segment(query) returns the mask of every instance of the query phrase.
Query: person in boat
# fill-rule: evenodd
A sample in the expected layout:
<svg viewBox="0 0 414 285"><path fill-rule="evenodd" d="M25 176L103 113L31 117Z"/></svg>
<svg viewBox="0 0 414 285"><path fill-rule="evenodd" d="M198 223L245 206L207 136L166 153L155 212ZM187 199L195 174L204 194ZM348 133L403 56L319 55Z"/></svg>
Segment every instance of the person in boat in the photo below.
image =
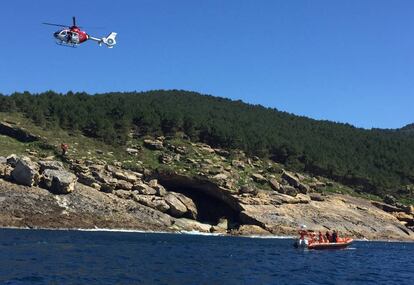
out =
<svg viewBox="0 0 414 285"><path fill-rule="evenodd" d="M338 241L338 235L336 231L334 230L332 234L332 241L333 243L337 243Z"/></svg>
<svg viewBox="0 0 414 285"><path fill-rule="evenodd" d="M321 231L319 231L318 234L319 243L324 243L325 241L323 235Z"/></svg>
<svg viewBox="0 0 414 285"><path fill-rule="evenodd" d="M325 235L326 237L326 241L329 242L327 243L332 242L332 237L330 233L329 232L328 230Z"/></svg>
<svg viewBox="0 0 414 285"><path fill-rule="evenodd" d="M308 234L308 232L305 225L302 225L300 230L299 231L300 239L303 240Z"/></svg>

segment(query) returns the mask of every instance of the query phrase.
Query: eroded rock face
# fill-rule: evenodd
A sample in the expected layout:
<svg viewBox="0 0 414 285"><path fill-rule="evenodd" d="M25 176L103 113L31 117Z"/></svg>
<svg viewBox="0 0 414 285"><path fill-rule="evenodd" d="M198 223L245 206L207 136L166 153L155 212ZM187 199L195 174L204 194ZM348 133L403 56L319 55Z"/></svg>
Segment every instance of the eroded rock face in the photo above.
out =
<svg viewBox="0 0 414 285"><path fill-rule="evenodd" d="M326 196L323 201L318 201L312 200L308 195L300 194L295 197L290 196L273 192L273 194L261 193L261 198L248 198L238 197L243 208L241 215L243 223L256 225L275 234L296 235L299 224L306 224L309 228L317 231L338 230L340 234L359 238L378 239L389 239L414 240L414 234L401 225L399 221L392 215L385 212L372 205L370 201L358 198L341 195L337 194ZM408 219L409 217L398 213L400 218Z"/></svg>
<svg viewBox="0 0 414 285"><path fill-rule="evenodd" d="M39 181L39 166L28 158L26 157L25 157L18 160L15 167L11 173L13 180L22 185L29 186L37 185Z"/></svg>

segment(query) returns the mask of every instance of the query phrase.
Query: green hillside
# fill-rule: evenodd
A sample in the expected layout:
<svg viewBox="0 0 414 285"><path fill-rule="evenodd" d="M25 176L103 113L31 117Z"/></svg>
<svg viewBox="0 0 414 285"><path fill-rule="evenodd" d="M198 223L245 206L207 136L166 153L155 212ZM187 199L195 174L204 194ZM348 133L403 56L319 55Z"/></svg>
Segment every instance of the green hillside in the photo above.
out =
<svg viewBox="0 0 414 285"><path fill-rule="evenodd" d="M0 96L0 112L17 112L22 113L37 125L45 129L52 128L63 128L64 130L80 132L86 136L111 145L124 145L133 136L138 137L146 135L184 135L194 141L201 141L213 146L234 149L242 149L250 155L270 158L285 165L293 170L306 172L331 178L362 191L379 195L392 194L404 199L412 199L414 178L414 137L411 132L387 130L368 130L356 128L348 124L343 124L326 121L319 121L263 107L211 96L205 96L192 92L174 90L170 91L154 91L139 93L113 93L90 96L84 93L69 93L64 95L51 92L33 95L26 93L16 93L10 96Z"/></svg>

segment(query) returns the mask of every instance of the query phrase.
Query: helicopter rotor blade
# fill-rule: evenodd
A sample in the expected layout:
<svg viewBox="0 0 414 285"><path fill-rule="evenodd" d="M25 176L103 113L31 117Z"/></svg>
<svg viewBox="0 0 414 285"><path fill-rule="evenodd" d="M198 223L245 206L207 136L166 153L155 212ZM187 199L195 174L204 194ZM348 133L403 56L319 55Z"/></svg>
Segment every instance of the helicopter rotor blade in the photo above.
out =
<svg viewBox="0 0 414 285"><path fill-rule="evenodd" d="M73 18L73 26L76 26L76 19L73 15L72 20Z"/></svg>
<svg viewBox="0 0 414 285"><path fill-rule="evenodd" d="M54 26L65 27L69 27L66 25L57 24L49 23L42 23L42 24Z"/></svg>

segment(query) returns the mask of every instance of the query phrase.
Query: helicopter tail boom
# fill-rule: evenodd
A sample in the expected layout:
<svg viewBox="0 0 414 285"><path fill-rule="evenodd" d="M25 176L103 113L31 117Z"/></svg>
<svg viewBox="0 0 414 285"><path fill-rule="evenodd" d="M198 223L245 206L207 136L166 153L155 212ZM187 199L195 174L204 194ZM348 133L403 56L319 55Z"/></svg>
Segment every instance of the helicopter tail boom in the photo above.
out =
<svg viewBox="0 0 414 285"><path fill-rule="evenodd" d="M106 45L109 48L113 48L116 44L116 37L117 33L113 32L106 37L100 38L98 38L90 36L89 37L90 41L91 40L97 41L100 46L102 45L102 43Z"/></svg>

